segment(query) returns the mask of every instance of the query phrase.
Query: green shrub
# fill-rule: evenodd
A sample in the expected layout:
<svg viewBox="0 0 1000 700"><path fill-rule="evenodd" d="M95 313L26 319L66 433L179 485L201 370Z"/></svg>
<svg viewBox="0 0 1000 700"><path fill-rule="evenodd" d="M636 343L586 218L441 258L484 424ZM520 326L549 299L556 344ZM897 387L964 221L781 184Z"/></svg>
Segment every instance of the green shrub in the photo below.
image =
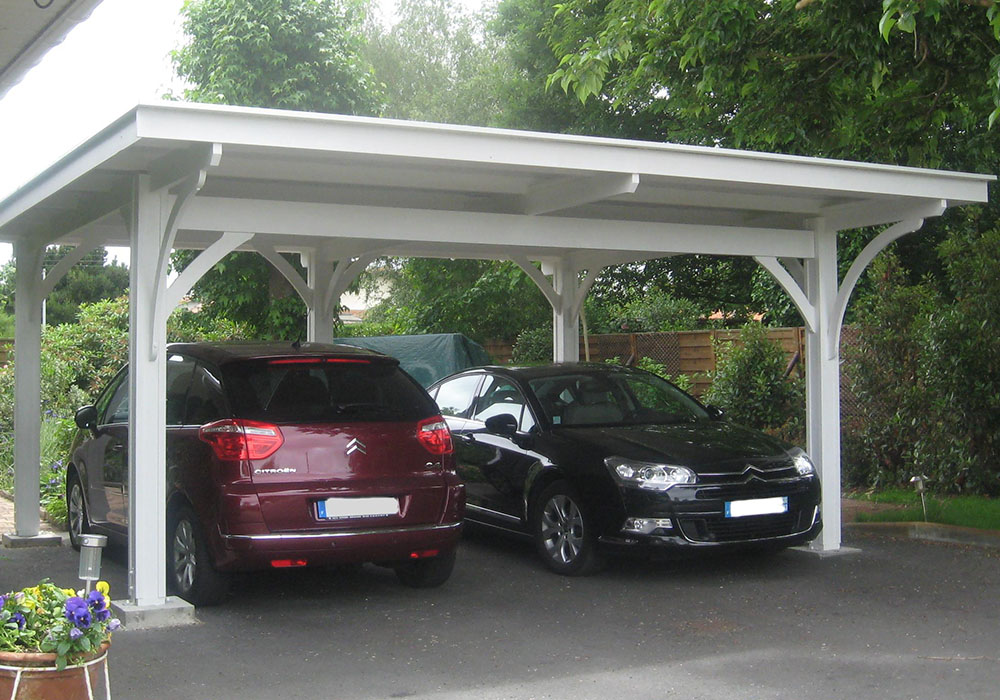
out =
<svg viewBox="0 0 1000 700"><path fill-rule="evenodd" d="M512 347L512 362L516 364L534 364L551 362L553 355L553 335L551 326L543 326L537 328L527 329L519 333Z"/></svg>
<svg viewBox="0 0 1000 700"><path fill-rule="evenodd" d="M785 378L786 359L781 347L769 339L765 328L758 323L750 323L743 327L739 342L719 344L715 350L720 358L712 375L712 385L703 397L706 403L714 404L724 409L731 420L767 432L792 443L804 444L804 390L802 381L797 378Z"/></svg>
<svg viewBox="0 0 1000 700"><path fill-rule="evenodd" d="M858 314L860 333L856 348L845 348L845 374L864 414L844 422L843 434L845 481L849 485L881 487L904 484L917 472L930 477L929 488L942 493L964 492L1000 496L1000 394L1000 346L995 335L1000 322L1000 231L977 232L974 228L953 232L938 249L947 274L944 294L933 289L929 283L908 284L896 258L890 253L882 254L872 265L873 288Z"/></svg>

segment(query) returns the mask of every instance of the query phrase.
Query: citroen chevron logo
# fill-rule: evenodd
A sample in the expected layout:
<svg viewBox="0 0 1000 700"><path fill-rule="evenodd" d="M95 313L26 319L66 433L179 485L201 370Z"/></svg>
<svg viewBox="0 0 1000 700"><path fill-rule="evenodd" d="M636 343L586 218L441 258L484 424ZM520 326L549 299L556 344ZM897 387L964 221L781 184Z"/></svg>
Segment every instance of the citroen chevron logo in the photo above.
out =
<svg viewBox="0 0 1000 700"><path fill-rule="evenodd" d="M763 477L764 471L754 466L748 464L742 473L747 483L753 480L762 481L766 480Z"/></svg>
<svg viewBox="0 0 1000 700"><path fill-rule="evenodd" d="M356 438L353 438L348 444L346 448L346 454L349 455L353 454L355 452L359 452L363 454L367 454L366 450L366 446L360 441Z"/></svg>

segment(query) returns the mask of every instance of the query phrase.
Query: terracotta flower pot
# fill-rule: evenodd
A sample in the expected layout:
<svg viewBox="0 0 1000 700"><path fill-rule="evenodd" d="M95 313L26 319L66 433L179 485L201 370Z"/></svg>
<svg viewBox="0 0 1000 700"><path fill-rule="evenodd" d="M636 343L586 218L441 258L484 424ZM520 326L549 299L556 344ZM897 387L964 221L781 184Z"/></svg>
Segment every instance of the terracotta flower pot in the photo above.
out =
<svg viewBox="0 0 1000 700"><path fill-rule="evenodd" d="M0 700L111 700L107 662L107 653L110 643L106 642L95 652L73 658L74 662L61 671L56 669L56 655L52 653L34 653L0 652Z"/></svg>

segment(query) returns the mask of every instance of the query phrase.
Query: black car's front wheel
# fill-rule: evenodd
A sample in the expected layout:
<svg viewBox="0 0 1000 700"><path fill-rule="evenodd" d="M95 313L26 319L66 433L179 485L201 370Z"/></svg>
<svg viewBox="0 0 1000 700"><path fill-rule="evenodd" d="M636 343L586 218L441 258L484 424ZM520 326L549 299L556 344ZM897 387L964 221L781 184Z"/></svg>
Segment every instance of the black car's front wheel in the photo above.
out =
<svg viewBox="0 0 1000 700"><path fill-rule="evenodd" d="M222 602L228 590L228 577L213 568L200 524L190 507L182 506L173 510L168 520L167 565L168 573L168 586L171 591L196 606L216 605Z"/></svg>
<svg viewBox="0 0 1000 700"><path fill-rule="evenodd" d="M548 567L557 573L565 575L587 575L600 570L604 564L604 557L598 549L592 520L574 489L564 481L557 481L548 486L534 502L530 518L532 533L536 548Z"/></svg>
<svg viewBox="0 0 1000 700"><path fill-rule="evenodd" d="M81 536L90 532L90 523L82 488L79 477L72 472L67 481L67 491L66 495L68 528L71 546L76 550L80 550Z"/></svg>

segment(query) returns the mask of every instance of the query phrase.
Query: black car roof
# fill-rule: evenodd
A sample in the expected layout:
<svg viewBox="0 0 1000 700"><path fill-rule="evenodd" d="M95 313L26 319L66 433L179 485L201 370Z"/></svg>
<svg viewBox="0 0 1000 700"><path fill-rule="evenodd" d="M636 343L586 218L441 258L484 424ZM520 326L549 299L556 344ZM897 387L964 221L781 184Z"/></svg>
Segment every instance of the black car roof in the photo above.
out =
<svg viewBox="0 0 1000 700"><path fill-rule="evenodd" d="M361 356L393 362L397 360L381 353L364 348L338 344L247 341L227 341L223 342L172 343L168 347L168 352L175 352L218 365L234 361L264 358L319 355L328 356L354 357Z"/></svg>
<svg viewBox="0 0 1000 700"><path fill-rule="evenodd" d="M564 375L570 373L586 373L590 374L614 372L633 372L632 368L614 364L578 362L574 363L569 362L534 366L485 366L472 368L456 373L450 376L479 371L487 371L499 374L504 374L524 380ZM450 377L445 377L434 384L437 384Z"/></svg>

